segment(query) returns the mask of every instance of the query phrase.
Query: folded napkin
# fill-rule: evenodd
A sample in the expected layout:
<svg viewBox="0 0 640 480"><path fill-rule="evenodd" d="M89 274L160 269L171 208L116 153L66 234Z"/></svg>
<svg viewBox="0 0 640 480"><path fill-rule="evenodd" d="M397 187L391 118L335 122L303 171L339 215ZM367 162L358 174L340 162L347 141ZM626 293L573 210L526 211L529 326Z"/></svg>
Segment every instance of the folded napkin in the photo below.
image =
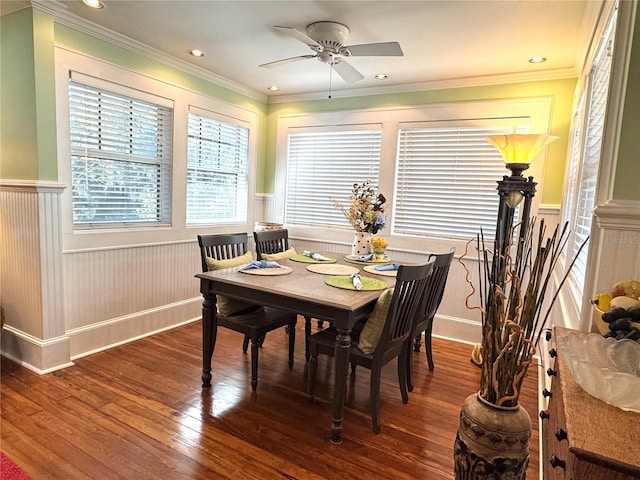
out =
<svg viewBox="0 0 640 480"><path fill-rule="evenodd" d="M400 265L401 264L395 263L391 264L381 265L375 266L375 270L381 271L394 270L398 270Z"/></svg>
<svg viewBox="0 0 640 480"><path fill-rule="evenodd" d="M364 262L365 261L369 261L373 260L374 256L374 255L372 252L371 254L367 254L358 256L355 257L355 260Z"/></svg>
<svg viewBox="0 0 640 480"><path fill-rule="evenodd" d="M352 274L351 277L353 285L356 290L361 290L363 287L360 275L356 273L357 274Z"/></svg>
<svg viewBox="0 0 640 480"><path fill-rule="evenodd" d="M331 259L322 255L321 254L310 251L304 250L303 255L307 256L314 259L318 261L327 261L331 260Z"/></svg>
<svg viewBox="0 0 640 480"><path fill-rule="evenodd" d="M278 268L281 266L277 262L273 261L260 260L258 261L251 261L246 264L239 267L238 271L251 269L258 268Z"/></svg>

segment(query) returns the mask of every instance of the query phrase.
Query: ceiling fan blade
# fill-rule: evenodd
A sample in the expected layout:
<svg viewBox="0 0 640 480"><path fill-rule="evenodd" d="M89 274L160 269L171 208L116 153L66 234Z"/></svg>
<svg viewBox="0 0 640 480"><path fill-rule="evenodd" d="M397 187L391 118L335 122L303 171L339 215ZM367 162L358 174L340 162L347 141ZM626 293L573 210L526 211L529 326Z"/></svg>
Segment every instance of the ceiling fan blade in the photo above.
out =
<svg viewBox="0 0 640 480"><path fill-rule="evenodd" d="M333 69L348 83L352 83L364 79L363 75L343 58L335 61L332 65Z"/></svg>
<svg viewBox="0 0 640 480"><path fill-rule="evenodd" d="M349 56L403 56L403 52L398 42L385 42L381 43L375 43L355 45L343 47L349 53L344 53ZM343 53L341 48L341 53Z"/></svg>
<svg viewBox="0 0 640 480"><path fill-rule="evenodd" d="M259 65L259 67L263 67L268 68L276 67L281 65L307 59L316 58L316 55L310 55L306 55L298 56L271 62Z"/></svg>
<svg viewBox="0 0 640 480"><path fill-rule="evenodd" d="M307 35L292 27L280 26L274 26L274 28L288 35L293 37L311 47L319 47L320 45L319 43L307 36Z"/></svg>

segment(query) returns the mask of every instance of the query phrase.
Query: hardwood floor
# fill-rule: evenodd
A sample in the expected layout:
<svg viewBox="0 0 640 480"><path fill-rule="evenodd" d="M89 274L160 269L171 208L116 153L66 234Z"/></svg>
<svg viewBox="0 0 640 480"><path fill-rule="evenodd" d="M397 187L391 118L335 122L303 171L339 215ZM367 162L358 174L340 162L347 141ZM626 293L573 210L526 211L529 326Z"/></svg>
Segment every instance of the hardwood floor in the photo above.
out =
<svg viewBox="0 0 640 480"><path fill-rule="evenodd" d="M478 389L479 370L469 362L471 346L434 338L435 371L428 372L424 351L414 358L415 387L406 406L401 402L394 361L384 368L381 391L382 432L374 435L368 410L369 370L359 369L349 379L342 445L332 445L329 441L332 371L331 359L320 356L315 399L312 403L305 392L307 368L304 358L303 320L297 324L296 355L293 370L287 368L287 339L284 330L269 333L260 351L258 392L251 391L249 355L241 352L241 335L221 328L213 358L213 377L211 390L201 389L201 330L198 322L77 360L75 366L41 377L3 358L1 378L1 449L36 480L43 479L244 479L421 479L436 480L453 478L452 449L463 399ZM538 479L537 380L533 371L525 382L522 405L531 415L533 427L528 479Z"/></svg>

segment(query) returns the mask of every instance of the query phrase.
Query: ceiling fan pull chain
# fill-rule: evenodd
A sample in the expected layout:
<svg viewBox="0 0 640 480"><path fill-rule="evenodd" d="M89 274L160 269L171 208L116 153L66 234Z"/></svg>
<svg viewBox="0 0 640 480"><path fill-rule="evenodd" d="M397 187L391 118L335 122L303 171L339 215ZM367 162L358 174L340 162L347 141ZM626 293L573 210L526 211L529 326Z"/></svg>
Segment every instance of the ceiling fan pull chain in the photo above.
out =
<svg viewBox="0 0 640 480"><path fill-rule="evenodd" d="M333 65L333 61L329 63L330 73L329 92L328 98L331 99L332 97L332 81Z"/></svg>

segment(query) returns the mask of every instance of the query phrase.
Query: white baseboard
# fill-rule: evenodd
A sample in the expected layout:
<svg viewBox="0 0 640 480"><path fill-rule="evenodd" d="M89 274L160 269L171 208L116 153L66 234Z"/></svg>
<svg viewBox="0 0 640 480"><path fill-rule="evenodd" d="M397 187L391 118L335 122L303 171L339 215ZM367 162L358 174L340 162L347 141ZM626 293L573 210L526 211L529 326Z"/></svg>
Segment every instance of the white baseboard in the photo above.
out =
<svg viewBox="0 0 640 480"><path fill-rule="evenodd" d="M116 318L67 331L70 342L70 356L72 360L89 355L151 335L201 319L202 296L193 298Z"/></svg>
<svg viewBox="0 0 640 480"><path fill-rule="evenodd" d="M73 364L69 359L69 338L66 336L57 337L45 340L39 339L9 325L5 325L2 334L0 345L0 351L1 355L26 368L38 374L44 374L67 367Z"/></svg>

